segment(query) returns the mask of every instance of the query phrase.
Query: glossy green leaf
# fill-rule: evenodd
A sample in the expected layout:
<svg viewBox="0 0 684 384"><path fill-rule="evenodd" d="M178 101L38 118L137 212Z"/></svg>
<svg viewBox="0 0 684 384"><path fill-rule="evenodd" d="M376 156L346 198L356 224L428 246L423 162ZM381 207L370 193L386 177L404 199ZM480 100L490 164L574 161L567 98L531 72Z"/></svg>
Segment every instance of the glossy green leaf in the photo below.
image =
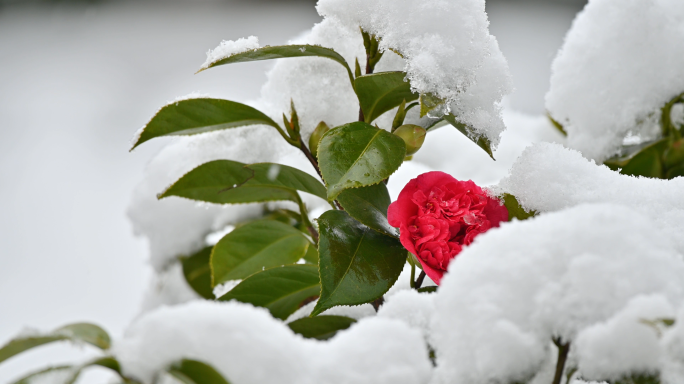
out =
<svg viewBox="0 0 684 384"><path fill-rule="evenodd" d="M406 115L407 111L408 111L406 107L406 101L402 100L397 109L397 111L393 120L391 131L392 132L394 132L399 126L403 125Z"/></svg>
<svg viewBox="0 0 684 384"><path fill-rule="evenodd" d="M493 153L491 147L491 143L489 139L484 135L476 136L473 134L474 130L466 125L457 120L456 117L451 114L446 114L448 115L444 115L444 119L481 148L493 159L494 159Z"/></svg>
<svg viewBox="0 0 684 384"><path fill-rule="evenodd" d="M270 268L287 264L292 264L306 256L309 247L315 247L304 235L301 231L289 225L273 220L258 220L239 227L224 236L213 248L211 255L211 269L213 286L232 280L243 279L266 268Z"/></svg>
<svg viewBox="0 0 684 384"><path fill-rule="evenodd" d="M106 331L98 326L87 323L75 323L59 328L52 332L46 334L31 336L20 336L11 340L0 349L0 362L8 359L13 356L32 348L52 342L66 340L74 342L84 342L105 350L109 348L111 344L110 338Z"/></svg>
<svg viewBox="0 0 684 384"><path fill-rule="evenodd" d="M184 275L187 282L193 290L205 299L214 299L213 291L211 281L211 275L210 258L213 247L209 246L187 257L182 257L181 261Z"/></svg>
<svg viewBox="0 0 684 384"><path fill-rule="evenodd" d="M227 160L216 160L201 165L186 174L158 196L160 198L171 196L177 196L195 200L223 204L228 204L258 202L283 200L298 201L296 190L301 190L325 198L326 194L325 188L321 183L311 176L294 168L278 164L264 163L248 165L238 162Z"/></svg>
<svg viewBox="0 0 684 384"><path fill-rule="evenodd" d="M333 316L321 315L323 316L309 317L302 318L289 323L288 326L296 333L301 335L306 338L312 338L322 340L328 339L334 336L338 331L346 329L356 322L354 319L342 316Z"/></svg>
<svg viewBox="0 0 684 384"><path fill-rule="evenodd" d="M398 238L399 234L398 230L390 225L387 220L387 211L391 201L388 191L384 183L379 183L371 186L344 190L337 198L339 202L348 214L358 221L365 225L382 233Z"/></svg>
<svg viewBox="0 0 684 384"><path fill-rule="evenodd" d="M529 218L537 215L537 212L533 210L528 212L521 206L516 197L510 194L506 193L502 197L504 202L504 206L507 208L509 215L509 221L516 217L519 220L525 220Z"/></svg>
<svg viewBox="0 0 684 384"><path fill-rule="evenodd" d="M255 171L252 183L257 182L263 185L278 187L282 187L296 190L306 192L326 200L327 192L325 187L321 182L311 175L296 168L280 164L268 163L257 163L248 165L246 167Z"/></svg>
<svg viewBox="0 0 684 384"><path fill-rule="evenodd" d="M319 145L319 166L328 189L327 194L329 200L334 200L343 190L376 184L389 177L393 172L397 170L403 161L406 151L405 143L401 138L386 131L372 126L363 122L356 122L333 128L325 134Z"/></svg>
<svg viewBox="0 0 684 384"><path fill-rule="evenodd" d="M297 201L291 189L275 188L269 185L265 185L254 179L254 171L246 167L243 163L227 160L216 160L201 165L187 173L158 196L159 199L171 196L177 196L200 201L223 204L228 204L286 200Z"/></svg>
<svg viewBox="0 0 684 384"><path fill-rule="evenodd" d="M654 178L664 178L663 154L667 150L669 143L669 139L665 138L655 142L625 148L622 156L609 159L604 162L605 165L614 170L620 169L620 173L628 175L649 177Z"/></svg>
<svg viewBox="0 0 684 384"><path fill-rule="evenodd" d="M261 307L267 308L275 318L283 320L296 311L304 300L320 295L320 280L317 266L306 264L298 264L268 269L250 276L218 300L224 301L235 300Z"/></svg>
<svg viewBox="0 0 684 384"><path fill-rule="evenodd" d="M412 93L410 87L410 83L405 81L406 73L402 72L381 72L355 78L355 90L357 94L364 117L365 122L370 123L386 112L398 106L404 101L410 101L418 99L418 94Z"/></svg>
<svg viewBox="0 0 684 384"><path fill-rule="evenodd" d="M344 211L327 211L318 219L320 234L319 246L321 286L321 296L311 315L317 315L325 310L338 305L356 305L370 302L379 298L395 283L406 262L407 252L397 239L378 233L355 220Z"/></svg>
<svg viewBox="0 0 684 384"><path fill-rule="evenodd" d="M184 359L179 362L171 366L168 370L169 374L184 384L231 384L224 377L211 366L205 363L199 361L187 359Z"/></svg>
<svg viewBox="0 0 684 384"><path fill-rule="evenodd" d="M338 53L332 49L316 45L285 45L283 46L267 46L254 50L238 53L212 63L205 68L200 69L200 72L206 69L222 65L241 62L246 62L275 59L283 58L304 57L321 57L330 59L342 65L347 72L352 84L354 80L351 70L343 57Z"/></svg>
<svg viewBox="0 0 684 384"><path fill-rule="evenodd" d="M131 150L144 142L157 137L176 135L191 135L255 124L272 126L278 129L281 129L271 118L252 107L239 103L227 100L208 98L195 98L183 100L164 106L142 129Z"/></svg>

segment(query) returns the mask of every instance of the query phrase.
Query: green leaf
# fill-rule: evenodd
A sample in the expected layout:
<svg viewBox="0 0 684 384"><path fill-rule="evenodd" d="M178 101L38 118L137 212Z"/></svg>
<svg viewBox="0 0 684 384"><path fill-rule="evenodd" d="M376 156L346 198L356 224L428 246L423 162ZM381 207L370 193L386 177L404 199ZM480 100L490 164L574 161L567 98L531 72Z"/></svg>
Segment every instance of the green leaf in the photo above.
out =
<svg viewBox="0 0 684 384"><path fill-rule="evenodd" d="M406 73L402 72L381 72L356 78L355 83L355 88L364 116L365 122L370 123L386 112L398 106L404 101L410 101L418 99L418 94L412 93L409 82L405 81Z"/></svg>
<svg viewBox="0 0 684 384"><path fill-rule="evenodd" d="M528 212L521 206L516 197L508 193L504 193L502 197L504 202L504 206L507 208L509 215L509 221L516 217L519 220L525 220L529 218L537 215L537 212L533 210Z"/></svg>
<svg viewBox="0 0 684 384"><path fill-rule="evenodd" d="M182 257L181 260L184 275L187 282L193 290L205 299L214 299L213 291L211 281L211 275L210 258L213 247L212 246L208 246L199 251L194 254L187 257Z"/></svg>
<svg viewBox="0 0 684 384"><path fill-rule="evenodd" d="M621 174L636 176L641 176L655 178L663 178L664 174L663 158L663 154L667 149L669 145L669 138L665 138L655 142L625 148L625 152L622 156L609 159L604 162L605 165L614 170L620 169Z"/></svg>
<svg viewBox="0 0 684 384"><path fill-rule="evenodd" d="M324 316L308 317L302 318L289 323L288 326L296 333L301 335L306 338L312 338L320 340L325 340L334 336L338 331L346 329L356 322L354 319L342 316L332 316L322 315Z"/></svg>
<svg viewBox="0 0 684 384"><path fill-rule="evenodd" d="M326 199L326 189L321 183L311 176L297 169L279 164L263 163L247 165L242 163L228 160L216 160L201 165L187 173L158 196L160 199L170 196L177 196L200 201L223 204L232 204L283 200L298 201L297 189Z"/></svg>
<svg viewBox="0 0 684 384"><path fill-rule="evenodd" d="M258 163L245 166L250 169L254 170L254 181L258 182L262 185L267 185L277 187L282 187L300 191L306 192L319 197L325 200L327 196L327 192L325 186L318 180L309 174L296 168L280 164L268 163Z"/></svg>
<svg viewBox="0 0 684 384"><path fill-rule="evenodd" d="M222 65L241 62L247 62L273 59L299 57L321 57L330 59L340 64L345 68L353 85L354 79L351 70L344 57L332 49L316 45L285 45L281 46L267 46L254 50L238 53L212 63L205 68L200 69L198 73L206 69Z"/></svg>
<svg viewBox="0 0 684 384"><path fill-rule="evenodd" d="M323 137L319 145L319 165L324 179L328 188L327 195L329 200L334 200L344 189L361 187L376 184L387 178L399 168L405 156L406 148L404 141L399 137L388 132L363 122L354 122L331 129Z"/></svg>
<svg viewBox="0 0 684 384"><path fill-rule="evenodd" d="M406 102L407 101L403 100L402 101L399 105L392 124L391 132L394 132L399 126L403 125L408 109L406 107Z"/></svg>
<svg viewBox="0 0 684 384"><path fill-rule="evenodd" d="M444 119L448 122L481 148L494 160L493 152L492 152L490 140L484 135L476 136L473 134L474 130L466 125L457 120L455 116L451 114L446 114L448 115L444 115Z"/></svg>
<svg viewBox="0 0 684 384"><path fill-rule="evenodd" d="M425 287L422 287L417 290L418 292L423 293L433 293L437 292L437 286L429 286Z"/></svg>
<svg viewBox="0 0 684 384"><path fill-rule="evenodd" d="M84 342L104 350L109 349L111 342L109 335L101 327L87 323L75 323L59 328L52 332L45 334L33 336L20 336L11 340L0 349L0 362L4 361L20 353L32 348L49 343L57 341L68 340L74 342Z"/></svg>
<svg viewBox="0 0 684 384"><path fill-rule="evenodd" d="M387 220L387 211L391 201L388 191L384 183L379 183L371 186L344 190L338 197L339 202L348 214L358 221L367 226L382 233L398 238L399 234L398 230L390 225Z"/></svg>
<svg viewBox="0 0 684 384"><path fill-rule="evenodd" d="M425 94L421 94L419 99L420 103L420 117L424 117L434 110L438 110L440 115L442 114L441 111L445 109L446 101L430 93Z"/></svg>
<svg viewBox="0 0 684 384"><path fill-rule="evenodd" d="M125 383L136 383L125 378L121 374L120 366L117 360L109 356L97 358L77 366L69 366L67 365L51 367L31 373L15 382L13 384L30 384L38 382L48 382L52 384L74 384L84 369L93 366L99 366L108 368L114 371L123 379Z"/></svg>
<svg viewBox="0 0 684 384"><path fill-rule="evenodd" d="M231 384L224 377L211 366L205 363L194 360L184 359L179 362L171 366L168 370L169 374L180 381L185 384Z"/></svg>
<svg viewBox="0 0 684 384"><path fill-rule="evenodd" d="M243 279L266 268L270 268L286 264L293 264L306 255L309 248L314 247L301 231L289 225L273 220L261 220L248 223L235 229L223 237L213 248L211 255L211 269L213 286L232 280Z"/></svg>
<svg viewBox="0 0 684 384"><path fill-rule="evenodd" d="M249 125L268 125L280 130L279 126L271 118L252 107L239 103L227 100L208 98L195 98L183 100L163 106L141 131L131 150L144 142L157 137L175 135L191 135Z"/></svg>
<svg viewBox="0 0 684 384"><path fill-rule="evenodd" d="M312 314L312 317L332 307L339 305L356 305L370 302L379 298L395 283L406 261L407 253L398 240L381 234L357 222L344 211L326 211L318 220L320 232L319 249L320 260L319 264L321 280L321 296Z"/></svg>
<svg viewBox="0 0 684 384"><path fill-rule="evenodd" d="M275 318L284 320L300 307L301 302L309 298L320 295L320 282L317 265L299 264L268 269L250 276L244 280L229 292L218 299L224 301L235 300L261 307L267 308Z"/></svg>

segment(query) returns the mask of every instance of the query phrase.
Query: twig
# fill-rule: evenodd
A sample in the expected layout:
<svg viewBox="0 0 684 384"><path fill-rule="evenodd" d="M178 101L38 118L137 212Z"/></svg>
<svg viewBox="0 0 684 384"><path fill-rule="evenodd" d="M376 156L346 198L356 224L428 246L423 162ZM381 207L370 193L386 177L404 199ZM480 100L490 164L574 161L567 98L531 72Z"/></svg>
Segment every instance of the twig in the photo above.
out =
<svg viewBox="0 0 684 384"><path fill-rule="evenodd" d="M564 367L566 362L570 347L570 342L563 344L561 339L562 338L558 337L553 339L554 344L558 347L558 357L554 379L552 384L560 384L563 376Z"/></svg>
<svg viewBox="0 0 684 384"><path fill-rule="evenodd" d="M421 271L418 278L415 283L414 286L416 290L420 289L424 280L426 273L423 271Z"/></svg>

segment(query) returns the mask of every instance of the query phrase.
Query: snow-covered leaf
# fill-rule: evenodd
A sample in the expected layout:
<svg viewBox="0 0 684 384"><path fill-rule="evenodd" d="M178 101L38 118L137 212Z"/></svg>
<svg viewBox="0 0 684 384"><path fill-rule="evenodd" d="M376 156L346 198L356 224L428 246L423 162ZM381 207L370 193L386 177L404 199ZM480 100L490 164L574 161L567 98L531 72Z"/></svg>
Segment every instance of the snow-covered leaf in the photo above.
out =
<svg viewBox="0 0 684 384"><path fill-rule="evenodd" d="M321 297L311 314L316 315L329 308L339 305L356 305L370 302L379 298L395 283L406 261L407 252L397 239L378 233L355 220L343 211L326 211L318 220L320 232L319 251L320 259L319 263L321 280Z"/></svg>
<svg viewBox="0 0 684 384"><path fill-rule="evenodd" d="M110 338L106 331L98 326L87 323L75 323L59 328L52 332L45 334L41 334L22 336L17 337L11 340L0 349L0 362L27 350L38 346L57 341L68 340L74 342L84 342L105 350L109 348L111 344Z"/></svg>
<svg viewBox="0 0 684 384"><path fill-rule="evenodd" d="M486 136L482 135L478 136L474 135L474 130L470 128L463 123L457 120L457 118L451 114L444 115L444 119L481 148L493 159L494 159L493 153L491 147L491 142Z"/></svg>
<svg viewBox="0 0 684 384"><path fill-rule="evenodd" d="M349 65L341 55L332 49L316 45L310 45L305 45L267 46L253 50L238 53L211 63L199 70L199 72L216 66L234 63L286 58L301 57L321 57L330 59L342 65L348 73L350 80L353 84L354 79Z"/></svg>

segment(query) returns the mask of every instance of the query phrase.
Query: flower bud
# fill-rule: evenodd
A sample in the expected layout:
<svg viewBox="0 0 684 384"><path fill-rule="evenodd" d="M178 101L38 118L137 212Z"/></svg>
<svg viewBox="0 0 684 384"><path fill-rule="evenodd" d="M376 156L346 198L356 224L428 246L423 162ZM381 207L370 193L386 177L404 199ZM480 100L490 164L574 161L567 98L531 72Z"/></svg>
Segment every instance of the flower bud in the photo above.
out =
<svg viewBox="0 0 684 384"><path fill-rule="evenodd" d="M394 134L402 138L406 144L406 155L408 156L412 155L418 151L423 144L426 134L426 130L422 127L416 125L410 124L406 124L397 128L394 132Z"/></svg>
<svg viewBox="0 0 684 384"><path fill-rule="evenodd" d="M317 152L319 143L323 135L330 129L325 122L321 121L314 130L309 140L309 148L312 155L317 158Z"/></svg>

